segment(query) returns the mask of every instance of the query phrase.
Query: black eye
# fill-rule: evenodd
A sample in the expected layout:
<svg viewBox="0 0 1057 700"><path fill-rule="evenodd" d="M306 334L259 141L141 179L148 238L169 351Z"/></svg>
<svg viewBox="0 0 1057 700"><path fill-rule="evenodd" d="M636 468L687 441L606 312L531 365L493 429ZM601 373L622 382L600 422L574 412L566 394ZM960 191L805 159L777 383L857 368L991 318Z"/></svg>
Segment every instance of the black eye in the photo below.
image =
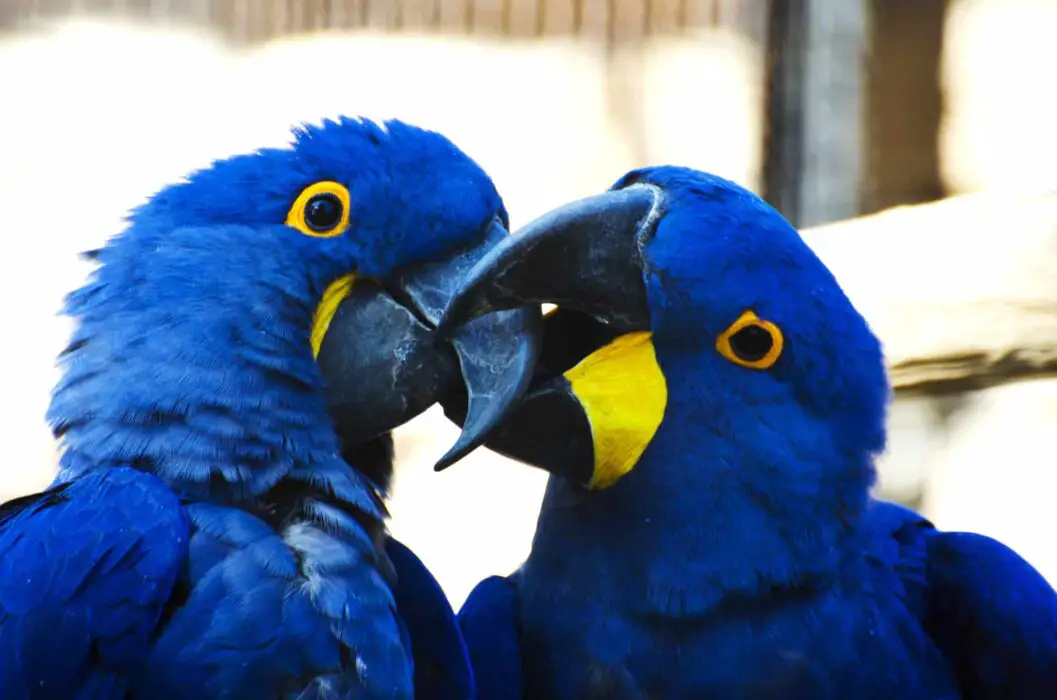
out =
<svg viewBox="0 0 1057 700"><path fill-rule="evenodd" d="M774 338L769 330L759 325L752 324L745 326L729 337L730 347L739 359L748 362L756 362L767 356L774 346Z"/></svg>
<svg viewBox="0 0 1057 700"><path fill-rule="evenodd" d="M343 215L343 204L336 194L325 192L313 196L305 205L304 212L304 221L308 228L316 232L326 232L338 225Z"/></svg>
<svg viewBox="0 0 1057 700"><path fill-rule="evenodd" d="M750 309L743 312L741 316L724 331L716 340L716 349L723 357L737 365L758 370L766 370L773 366L782 354L784 346L784 338L780 328L775 324L760 318Z"/></svg>

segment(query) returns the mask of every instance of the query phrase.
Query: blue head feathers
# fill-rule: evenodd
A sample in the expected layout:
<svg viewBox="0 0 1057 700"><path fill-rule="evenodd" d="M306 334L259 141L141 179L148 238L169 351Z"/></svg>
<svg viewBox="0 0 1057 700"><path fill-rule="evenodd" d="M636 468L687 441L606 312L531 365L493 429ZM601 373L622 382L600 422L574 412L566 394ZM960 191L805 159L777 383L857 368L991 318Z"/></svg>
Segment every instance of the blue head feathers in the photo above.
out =
<svg viewBox="0 0 1057 700"><path fill-rule="evenodd" d="M488 439L489 446L552 472L528 559L508 580L485 579L459 614L480 690L495 697L625 698L1051 697L1057 690L1057 596L1041 575L1004 545L980 535L939 532L916 513L869 498L874 456L883 448L888 389L880 344L827 269L789 224L760 198L721 178L683 168L657 166L628 173L608 192L553 210L493 249L471 272L445 312L441 328L524 302L553 302L559 308L545 319L543 349L533 385L516 412Z"/></svg>
<svg viewBox="0 0 1057 700"><path fill-rule="evenodd" d="M284 237L288 259L320 267L306 270L325 286L337 274L354 270L360 275L384 280L399 268L449 255L454 250L478 242L482 230L498 215L505 222L506 214L497 191L484 171L444 136L394 120L380 124L365 120L343 118L296 130L291 148L267 149L221 161L188 177L187 181L163 190L137 211L124 238L144 237L140 226L158 226L167 231L180 228L227 225L281 229L297 196L313 184L329 181L337 183L348 203L346 226L329 243L318 236ZM239 247L238 242L224 240L223 244Z"/></svg>
<svg viewBox="0 0 1057 700"><path fill-rule="evenodd" d="M860 486L872 478L871 456L884 449L884 423L888 389L880 344L830 272L785 219L763 200L733 183L710 175L673 166L635 171L621 179L614 189L638 186L661 192L663 212L643 246L642 261L647 292L649 327L662 369L667 361L680 366L674 378L685 375L686 382L669 382L670 400L713 409L713 416L698 416L709 424L729 424L740 433L757 435L762 450L792 425L802 429L789 431L803 440L819 440L820 454L840 454L833 471L855 470L845 476ZM749 312L759 320L746 324L743 318ZM748 356L739 358L739 340ZM753 354L774 355L759 362Z"/></svg>
<svg viewBox="0 0 1057 700"><path fill-rule="evenodd" d="M873 456L885 446L884 421L888 390L880 345L830 273L786 220L759 198L728 180L684 168L660 167L631 171L607 193L564 206L538 219L496 249L471 274L445 314L444 327L491 310L528 302L555 302L560 309L547 319L543 353L535 384L516 414L488 440L491 447L564 477L560 498L595 499L601 522L582 540L613 538L643 542L638 551L685 546L703 578L725 578L724 589L752 589L768 578L787 582L833 566L833 545L850 531L864 509L874 475ZM664 541L646 542L649 531L665 532ZM666 575L653 564L657 589ZM682 571L689 587L698 584L691 572ZM586 524L590 510L576 512ZM552 484L551 506L559 495Z"/></svg>
<svg viewBox="0 0 1057 700"><path fill-rule="evenodd" d="M255 498L298 465L330 464L341 449L372 442L458 386L459 362L452 349L432 342L430 329L462 271L502 236L507 221L502 202L487 175L444 136L394 121L381 124L344 118L299 130L289 148L264 150L223 160L158 193L131 215L127 229L92 255L100 265L88 283L69 297L66 311L77 321L71 344L62 356L63 376L55 391L48 418L65 445L60 480L103 466L123 464L154 472L187 495ZM521 388L517 357L530 343L532 314L519 312L479 336L492 337L514 362L505 377L466 380L471 399ZM485 349L471 342L457 350L471 360ZM481 398L476 409L488 422L491 405ZM384 487L388 463L374 478Z"/></svg>

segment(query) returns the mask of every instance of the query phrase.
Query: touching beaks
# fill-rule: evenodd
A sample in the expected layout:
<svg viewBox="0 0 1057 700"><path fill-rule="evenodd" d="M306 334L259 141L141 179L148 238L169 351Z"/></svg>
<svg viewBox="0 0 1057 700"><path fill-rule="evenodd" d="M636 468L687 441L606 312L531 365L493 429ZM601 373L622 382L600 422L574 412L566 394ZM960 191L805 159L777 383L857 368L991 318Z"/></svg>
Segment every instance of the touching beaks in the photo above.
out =
<svg viewBox="0 0 1057 700"><path fill-rule="evenodd" d="M345 445L366 441L406 423L455 390L468 397L467 418L458 441L443 458L452 464L483 443L487 435L514 407L531 382L539 349L540 313L538 306L513 308L464 324L443 340L433 330L467 273L499 242L510 237L497 219L479 244L458 252L448 259L410 268L383 282L357 279L345 289L319 345L317 361L324 378L329 412Z"/></svg>
<svg viewBox="0 0 1057 700"><path fill-rule="evenodd" d="M500 310L517 308L529 303L550 303L588 314L625 332L649 329L649 319L643 275L642 251L662 213L663 195L655 186L635 184L623 189L610 191L570 203L544 214L496 246L474 266L445 309L437 330L441 335L476 317Z"/></svg>
<svg viewBox="0 0 1057 700"><path fill-rule="evenodd" d="M637 184L576 201L545 214L496 246L476 264L453 295L438 324L438 333L447 334L480 317L530 304L555 303L559 309L545 319L542 358L530 390L487 439L487 447L590 488L602 488L614 483L632 468L660 425L667 399L666 386L652 347L645 277L644 251L663 213L664 195L653 185ZM460 407L444 404L447 415L458 422ZM443 458L435 467L440 470L452 463Z"/></svg>

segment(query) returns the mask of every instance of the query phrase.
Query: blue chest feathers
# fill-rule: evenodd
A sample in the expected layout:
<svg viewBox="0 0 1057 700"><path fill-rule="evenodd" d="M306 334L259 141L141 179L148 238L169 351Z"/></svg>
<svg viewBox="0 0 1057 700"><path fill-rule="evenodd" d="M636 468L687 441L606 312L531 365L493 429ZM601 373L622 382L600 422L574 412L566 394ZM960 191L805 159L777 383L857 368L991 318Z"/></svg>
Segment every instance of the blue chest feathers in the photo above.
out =
<svg viewBox="0 0 1057 700"><path fill-rule="evenodd" d="M186 506L192 527L188 561L143 673L137 680L134 696L162 700L191 697L244 699L388 697L410 697L412 664L402 636L390 587L384 575L384 557L367 533L345 513L317 502L301 502L298 515L287 514L278 528L245 510L199 502Z"/></svg>
<svg viewBox="0 0 1057 700"><path fill-rule="evenodd" d="M590 598L588 593L569 598L555 586L539 584L525 579L521 625L529 698L630 700L700 698L808 699L837 698L900 698L930 700L959 698L944 663L915 620L890 605L833 591L806 599L783 601L780 610L766 605L738 610L736 606L713 618L679 618L621 613L618 602Z"/></svg>
<svg viewBox="0 0 1057 700"><path fill-rule="evenodd" d="M831 571L819 572L790 585L772 585L756 590L736 586L748 576L715 580L708 551L688 544L692 539L667 522L654 540L648 535L657 524L654 516L620 519L630 530L608 538L593 511L604 504L598 497L577 501L552 482L542 513L532 552L518 576L521 599L520 621L529 698L564 700L673 700L697 698L809 699L846 698L957 699L957 695L948 666L922 626L921 598L912 583L922 577L909 570L922 563L893 540L874 534L866 523L843 545ZM764 581L766 568L760 565L756 578ZM739 562L730 562L725 569L736 570ZM751 556L747 544L741 563Z"/></svg>

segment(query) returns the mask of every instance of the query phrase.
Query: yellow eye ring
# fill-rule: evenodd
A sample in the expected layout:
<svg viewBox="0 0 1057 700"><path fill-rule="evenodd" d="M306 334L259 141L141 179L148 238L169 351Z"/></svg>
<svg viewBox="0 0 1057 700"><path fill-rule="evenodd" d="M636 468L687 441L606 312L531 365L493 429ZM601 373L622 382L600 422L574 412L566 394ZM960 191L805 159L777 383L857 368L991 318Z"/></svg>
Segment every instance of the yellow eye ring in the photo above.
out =
<svg viewBox="0 0 1057 700"><path fill-rule="evenodd" d="M747 310L717 338L716 349L726 359L738 365L753 369L765 370L773 366L782 354L784 343L783 333L775 324L759 319L753 311Z"/></svg>
<svg viewBox="0 0 1057 700"><path fill-rule="evenodd" d="M325 238L334 237L342 234L348 226L351 197L348 189L335 181L321 181L306 187L299 195L288 212L285 224L294 228L308 236Z"/></svg>

